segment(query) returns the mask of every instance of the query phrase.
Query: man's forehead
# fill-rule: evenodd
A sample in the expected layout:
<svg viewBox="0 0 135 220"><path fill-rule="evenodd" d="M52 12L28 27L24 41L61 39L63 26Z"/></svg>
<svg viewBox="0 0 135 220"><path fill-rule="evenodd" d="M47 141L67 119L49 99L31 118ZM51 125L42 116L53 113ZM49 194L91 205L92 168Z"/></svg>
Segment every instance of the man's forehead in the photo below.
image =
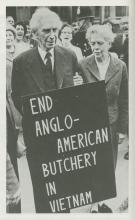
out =
<svg viewBox="0 0 135 220"><path fill-rule="evenodd" d="M47 29L58 28L58 24L53 20L50 20L46 21L47 20L43 21L40 23L40 28L43 29Z"/></svg>

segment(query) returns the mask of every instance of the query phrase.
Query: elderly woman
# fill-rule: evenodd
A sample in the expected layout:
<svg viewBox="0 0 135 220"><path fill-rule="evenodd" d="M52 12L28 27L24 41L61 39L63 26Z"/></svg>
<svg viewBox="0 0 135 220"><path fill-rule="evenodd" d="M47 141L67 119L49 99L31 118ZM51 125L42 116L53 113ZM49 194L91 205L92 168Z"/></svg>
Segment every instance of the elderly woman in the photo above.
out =
<svg viewBox="0 0 135 220"><path fill-rule="evenodd" d="M60 32L59 33L59 37L60 41L59 44L64 47L67 48L71 49L70 50L74 51L74 52L76 55L79 62L82 58L83 60L83 56L80 48L75 46L71 43L72 37L72 26L68 25L70 24L65 23L61 28Z"/></svg>
<svg viewBox="0 0 135 220"><path fill-rule="evenodd" d="M115 37L110 28L106 25L92 25L87 31L86 36L90 44L93 54L89 56L81 61L79 67L79 71L82 76L85 83L90 83L97 82L101 80L105 80L107 99L109 119L111 132L112 144L114 160L114 167L116 168L117 157L118 149L118 143L121 143L124 139L126 135L128 124L128 81L126 64L115 56L108 52Z"/></svg>

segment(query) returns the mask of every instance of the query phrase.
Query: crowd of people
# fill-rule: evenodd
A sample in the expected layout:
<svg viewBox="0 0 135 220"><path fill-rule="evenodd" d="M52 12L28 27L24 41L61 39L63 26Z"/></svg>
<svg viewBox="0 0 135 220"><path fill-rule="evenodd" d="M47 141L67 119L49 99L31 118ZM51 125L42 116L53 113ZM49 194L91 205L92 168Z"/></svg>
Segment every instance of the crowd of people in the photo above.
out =
<svg viewBox="0 0 135 220"><path fill-rule="evenodd" d="M62 23L58 15L47 8L38 8L32 16L30 22L15 22L12 16L7 16L6 33L6 78L7 134L7 212L12 213L21 212L20 203L21 198L20 193L18 169L17 168L17 158L25 155L27 151L23 137L22 122L22 116L23 112L21 96L28 95L35 93L42 92L88 83L97 82L101 80L105 80L106 86L107 101L114 159L114 165L116 169L117 162L118 144L122 142L128 133L128 76L127 72L128 66L128 27L127 23L122 17L120 24L120 33L114 33L111 22L107 22L104 24L90 24L86 31L81 32L80 26L71 25L67 23ZM93 204L91 207L91 212L112 212L111 209L103 204ZM51 212L47 208L45 212Z"/></svg>

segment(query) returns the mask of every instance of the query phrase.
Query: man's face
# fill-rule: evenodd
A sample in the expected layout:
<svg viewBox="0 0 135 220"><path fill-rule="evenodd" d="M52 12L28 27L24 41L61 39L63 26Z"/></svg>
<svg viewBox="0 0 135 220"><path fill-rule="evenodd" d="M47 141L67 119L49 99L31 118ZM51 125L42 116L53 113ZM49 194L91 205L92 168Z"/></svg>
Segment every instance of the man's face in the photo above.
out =
<svg viewBox="0 0 135 220"><path fill-rule="evenodd" d="M58 36L58 29L56 25L55 24L51 24L50 22L50 24L42 23L42 24L39 28L36 34L37 35L37 39L39 43L39 45L42 49L47 51L51 49L53 49L56 44L56 43Z"/></svg>
<svg viewBox="0 0 135 220"><path fill-rule="evenodd" d="M93 34L91 35L91 39L90 43L92 51L96 58L105 58L103 57L107 54L110 47L110 43L105 40L104 37L98 34Z"/></svg>

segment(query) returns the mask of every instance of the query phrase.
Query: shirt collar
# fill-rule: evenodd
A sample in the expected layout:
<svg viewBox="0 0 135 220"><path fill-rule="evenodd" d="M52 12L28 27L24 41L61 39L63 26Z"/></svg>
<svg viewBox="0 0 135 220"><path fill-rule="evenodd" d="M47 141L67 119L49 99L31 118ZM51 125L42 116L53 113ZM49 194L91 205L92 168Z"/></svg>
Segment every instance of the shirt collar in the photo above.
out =
<svg viewBox="0 0 135 220"><path fill-rule="evenodd" d="M48 51L46 51L42 50L38 45L38 50L41 57L44 62L45 57L48 52ZM49 52L52 56L53 59L54 57L54 48L50 50Z"/></svg>

